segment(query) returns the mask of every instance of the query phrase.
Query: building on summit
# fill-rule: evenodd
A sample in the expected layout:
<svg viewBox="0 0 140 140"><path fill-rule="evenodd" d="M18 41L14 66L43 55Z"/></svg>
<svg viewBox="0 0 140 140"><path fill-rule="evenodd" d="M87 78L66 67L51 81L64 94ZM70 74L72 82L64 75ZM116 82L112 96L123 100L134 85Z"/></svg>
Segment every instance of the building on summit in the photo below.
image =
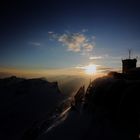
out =
<svg viewBox="0 0 140 140"><path fill-rule="evenodd" d="M131 59L131 51L129 48L129 58L127 59L122 60L122 73L127 73L128 71L136 68L137 60L136 58Z"/></svg>

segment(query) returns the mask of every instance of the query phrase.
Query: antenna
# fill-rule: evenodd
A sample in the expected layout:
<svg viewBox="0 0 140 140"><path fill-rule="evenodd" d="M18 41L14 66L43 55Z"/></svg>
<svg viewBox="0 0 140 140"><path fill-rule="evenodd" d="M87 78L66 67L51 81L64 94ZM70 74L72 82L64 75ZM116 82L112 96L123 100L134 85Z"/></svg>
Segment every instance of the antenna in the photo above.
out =
<svg viewBox="0 0 140 140"><path fill-rule="evenodd" d="M128 49L129 55L129 59L131 59L131 55L132 49Z"/></svg>

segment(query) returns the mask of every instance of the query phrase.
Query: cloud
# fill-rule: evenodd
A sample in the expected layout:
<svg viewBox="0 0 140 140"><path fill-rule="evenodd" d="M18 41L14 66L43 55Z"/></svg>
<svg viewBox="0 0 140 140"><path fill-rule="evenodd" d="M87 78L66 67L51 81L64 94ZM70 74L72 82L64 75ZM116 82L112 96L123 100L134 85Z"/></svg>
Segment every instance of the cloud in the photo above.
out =
<svg viewBox="0 0 140 140"><path fill-rule="evenodd" d="M39 47L41 46L41 43L37 42L31 42L33 41L29 42L29 44L34 46Z"/></svg>
<svg viewBox="0 0 140 140"><path fill-rule="evenodd" d="M102 72L108 72L114 70L114 68L110 67L101 66L97 68L99 69L98 70Z"/></svg>
<svg viewBox="0 0 140 140"><path fill-rule="evenodd" d="M108 59L109 57L109 55L108 54L104 54L104 55L95 56L93 55L88 58L91 60L95 60Z"/></svg>
<svg viewBox="0 0 140 140"><path fill-rule="evenodd" d="M89 52L91 52L93 49L94 45L92 44L87 43L83 44L84 51Z"/></svg>
<svg viewBox="0 0 140 140"><path fill-rule="evenodd" d="M95 45L94 44L92 36L91 38L89 38L83 33L87 31L88 30L84 29L83 28L82 33L74 33L66 32L62 34L57 34L53 32L48 32L52 39L50 40L54 40L53 39L58 41L58 42L62 43L63 46L66 46L68 51L77 52L91 52L93 49Z"/></svg>
<svg viewBox="0 0 140 140"><path fill-rule="evenodd" d="M53 41L51 40L57 40L59 37L60 36L52 31L50 31L48 32L49 40Z"/></svg>
<svg viewBox="0 0 140 140"><path fill-rule="evenodd" d="M82 29L82 32L87 32L89 30L87 29Z"/></svg>
<svg viewBox="0 0 140 140"><path fill-rule="evenodd" d="M86 40L86 37L82 34L74 33L76 34L64 34L60 36L59 35L58 41L62 43L63 45L67 46L67 49L68 51L79 52L81 51L81 46L83 46Z"/></svg>
<svg viewBox="0 0 140 140"><path fill-rule="evenodd" d="M121 60L123 58L119 56L111 56L107 54L100 56L90 56L89 59L92 60L98 60L103 59L106 60L104 59L108 60L106 59L113 60Z"/></svg>
<svg viewBox="0 0 140 140"><path fill-rule="evenodd" d="M53 31L49 31L48 34L53 34L54 32Z"/></svg>
<svg viewBox="0 0 140 140"><path fill-rule="evenodd" d="M60 42L65 46L67 46L67 50L69 51L78 52L84 51L85 52L90 52L92 51L94 46L92 46L94 45L90 43L85 35L80 33L74 33L72 34L64 34L60 36L59 35L58 41Z"/></svg>
<svg viewBox="0 0 140 140"><path fill-rule="evenodd" d="M93 65L97 67L101 66L99 65L93 64L89 64L87 65L78 65L74 68L79 69L86 69L88 66Z"/></svg>
<svg viewBox="0 0 140 140"><path fill-rule="evenodd" d="M94 60L103 59L105 57L101 56L93 56L89 57L90 60Z"/></svg>

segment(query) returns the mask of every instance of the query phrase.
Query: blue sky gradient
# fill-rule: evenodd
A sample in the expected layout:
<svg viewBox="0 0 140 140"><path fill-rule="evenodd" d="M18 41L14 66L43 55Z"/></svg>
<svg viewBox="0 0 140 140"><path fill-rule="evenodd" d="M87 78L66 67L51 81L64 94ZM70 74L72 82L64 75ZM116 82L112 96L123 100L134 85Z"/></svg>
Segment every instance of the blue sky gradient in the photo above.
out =
<svg viewBox="0 0 140 140"><path fill-rule="evenodd" d="M3 3L2 6L2 11L0 19L1 20L0 33L0 67L2 68L33 69L39 70L50 69L73 68L79 65L88 65L89 63L93 63L102 67L119 68L121 67L121 58L126 58L128 48L132 48L133 52L133 56L135 57L140 55L140 46L139 48L140 40L140 12L139 5L138 1L133 0L106 0L108 1L101 0L97 1L83 0L78 1L71 0L63 1L65 0L56 1L58 0L35 1L25 1L27 0L19 2L18 1ZM80 35L84 37L85 41L81 42L80 46L76 45L81 49L76 51L72 47L72 50L69 49L69 45L73 45L73 43L78 43L75 41L83 41L76 37L73 39L73 34ZM60 41L60 38L64 36L68 36ZM90 57L96 57L96 59L90 59ZM83 49L87 48L83 53ZM70 39L71 34L71 41Z"/></svg>

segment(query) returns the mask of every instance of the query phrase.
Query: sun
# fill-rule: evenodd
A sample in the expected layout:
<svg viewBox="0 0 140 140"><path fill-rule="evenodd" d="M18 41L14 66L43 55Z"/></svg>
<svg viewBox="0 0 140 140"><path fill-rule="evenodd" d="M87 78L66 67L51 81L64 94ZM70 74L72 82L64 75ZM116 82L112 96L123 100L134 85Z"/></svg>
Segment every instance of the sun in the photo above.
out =
<svg viewBox="0 0 140 140"><path fill-rule="evenodd" d="M96 65L92 64L91 64L87 66L85 66L85 73L89 75L95 74L96 72Z"/></svg>

